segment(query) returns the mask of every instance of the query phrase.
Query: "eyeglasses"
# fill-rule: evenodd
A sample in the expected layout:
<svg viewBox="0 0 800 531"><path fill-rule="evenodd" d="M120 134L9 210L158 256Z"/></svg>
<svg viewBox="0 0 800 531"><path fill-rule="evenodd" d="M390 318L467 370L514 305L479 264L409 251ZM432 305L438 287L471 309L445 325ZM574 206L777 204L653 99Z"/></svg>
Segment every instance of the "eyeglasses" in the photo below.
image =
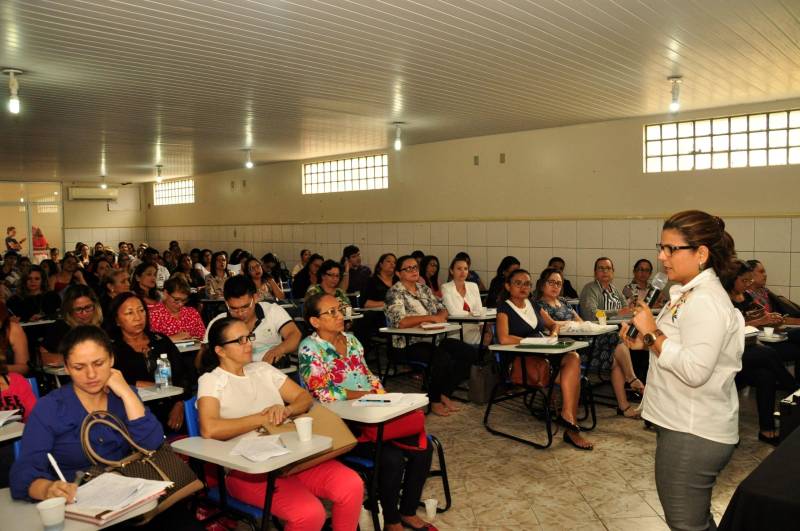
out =
<svg viewBox="0 0 800 531"><path fill-rule="evenodd" d="M73 312L76 314L83 314L92 313L95 309L95 304L85 306L73 308Z"/></svg>
<svg viewBox="0 0 800 531"><path fill-rule="evenodd" d="M634 271L637 272L644 272L651 273L652 271L652 269L646 268L638 268Z"/></svg>
<svg viewBox="0 0 800 531"><path fill-rule="evenodd" d="M613 267L605 266L598 266L597 268L596 266L596 271L605 272L613 272Z"/></svg>
<svg viewBox="0 0 800 531"><path fill-rule="evenodd" d="M745 278L740 280L745 284L751 284L755 281L752 279Z"/></svg>
<svg viewBox="0 0 800 531"><path fill-rule="evenodd" d="M547 279L546 284L553 287L557 287L559 288L563 286L563 282L562 281L548 280Z"/></svg>
<svg viewBox="0 0 800 531"><path fill-rule="evenodd" d="M323 275L326 276L333 278L340 278L341 275L338 273L334 273L328 272Z"/></svg>
<svg viewBox="0 0 800 531"><path fill-rule="evenodd" d="M329 308L328 310L320 312L320 317L327 315L334 318L338 315L345 315L348 306L341 305L343 306Z"/></svg>
<svg viewBox="0 0 800 531"><path fill-rule="evenodd" d="M419 271L419 266L417 265L413 265L403 268L399 269L399 271L404 272L414 272Z"/></svg>
<svg viewBox="0 0 800 531"><path fill-rule="evenodd" d="M223 346L234 343L237 343L242 346L249 342L252 343L257 339L255 334L251 333L251 334L241 336L231 340L220 343L220 346Z"/></svg>
<svg viewBox="0 0 800 531"><path fill-rule="evenodd" d="M188 301L188 297L184 298L182 298L176 297L171 294L168 293L169 297L177 304L179 305L183 305L187 303Z"/></svg>
<svg viewBox="0 0 800 531"><path fill-rule="evenodd" d="M254 305L255 299L251 298L250 302L247 304L243 306L237 307L233 307L229 305L228 304L228 309L230 313L240 314L245 312L246 311Z"/></svg>
<svg viewBox="0 0 800 531"><path fill-rule="evenodd" d="M698 246L691 245L687 245L677 246L659 243L656 246L657 249L665 254L665 256L669 257L673 255L675 251L681 250L696 249Z"/></svg>
<svg viewBox="0 0 800 531"><path fill-rule="evenodd" d="M525 287L529 288L532 287L532 282L528 281L513 281L512 280L511 285L515 287Z"/></svg>

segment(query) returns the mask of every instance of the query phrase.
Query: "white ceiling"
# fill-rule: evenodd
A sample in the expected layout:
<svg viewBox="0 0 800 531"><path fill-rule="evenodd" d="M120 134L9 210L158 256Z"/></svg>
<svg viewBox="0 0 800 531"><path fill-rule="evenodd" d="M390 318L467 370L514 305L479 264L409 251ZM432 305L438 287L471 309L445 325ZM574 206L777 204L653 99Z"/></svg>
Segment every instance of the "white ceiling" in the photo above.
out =
<svg viewBox="0 0 800 531"><path fill-rule="evenodd" d="M241 167L244 148L252 147L255 161L268 162L384 148L393 140L392 121L404 121L407 144L660 113L669 105L668 75L683 74L682 103L685 110L800 96L800 1L794 0L174 0L5 0L0 5L0 65L27 71L20 79L23 113L16 117L0 111L0 180L87 180L99 176L103 151L110 182L151 180L160 157L166 178Z"/></svg>

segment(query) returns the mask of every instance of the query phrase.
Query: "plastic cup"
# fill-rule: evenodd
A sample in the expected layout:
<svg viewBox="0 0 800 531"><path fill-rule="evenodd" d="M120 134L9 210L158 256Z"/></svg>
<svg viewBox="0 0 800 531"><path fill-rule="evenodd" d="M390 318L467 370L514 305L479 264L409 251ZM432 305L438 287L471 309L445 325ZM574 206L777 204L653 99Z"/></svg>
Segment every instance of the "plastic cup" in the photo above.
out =
<svg viewBox="0 0 800 531"><path fill-rule="evenodd" d="M346 306L345 309L345 316L348 318L352 317L352 307L350 306Z"/></svg>
<svg viewBox="0 0 800 531"><path fill-rule="evenodd" d="M764 337L770 338L772 337L774 332L774 328L772 327L764 327L763 329Z"/></svg>
<svg viewBox="0 0 800 531"><path fill-rule="evenodd" d="M431 522L436 518L437 512L438 500L433 498L429 498L424 500L425 507L427 520Z"/></svg>
<svg viewBox="0 0 800 531"><path fill-rule="evenodd" d="M57 531L64 528L65 520L65 512L66 498L62 497L50 498L38 503L36 507L39 512L42 522L46 531Z"/></svg>
<svg viewBox="0 0 800 531"><path fill-rule="evenodd" d="M313 418L309 417L301 417L293 419L293 423L295 424L298 436L299 442L310 442L312 438L312 430Z"/></svg>
<svg viewBox="0 0 800 531"><path fill-rule="evenodd" d="M601 315L603 316L598 317L598 323L602 326L608 325L607 324L607 318L605 314Z"/></svg>

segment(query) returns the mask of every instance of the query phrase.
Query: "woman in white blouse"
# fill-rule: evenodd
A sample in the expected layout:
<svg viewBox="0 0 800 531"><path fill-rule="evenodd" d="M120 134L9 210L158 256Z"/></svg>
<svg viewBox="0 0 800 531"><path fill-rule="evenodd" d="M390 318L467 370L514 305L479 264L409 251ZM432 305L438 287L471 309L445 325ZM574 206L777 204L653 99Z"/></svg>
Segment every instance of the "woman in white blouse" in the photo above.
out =
<svg viewBox="0 0 800 531"><path fill-rule="evenodd" d="M642 301L637 305L632 323L640 332L634 341L627 337L628 325L623 325L621 335L631 349L649 348L650 366L643 404L643 417L653 423L658 431L655 461L655 479L666 521L671 529L715 529L710 507L713 486L718 475L728 462L738 441L738 399L734 378L741 368L741 359L744 348L744 319L735 309L719 279L733 274L734 243L720 218L698 211L686 211L675 214L664 223L659 246L659 257L670 280L678 283L670 289L669 302L656 319Z"/></svg>
<svg viewBox="0 0 800 531"><path fill-rule="evenodd" d="M280 424L290 417L306 413L312 404L311 395L279 370L264 362L252 362L252 342L254 338L245 323L238 318L226 317L214 322L208 331L208 348L203 358L207 371L198 381L198 407L200 430L203 437L220 440L228 440L253 431L265 424ZM276 478L272 514L285 521L284 531L315 531L321 529L325 522L326 511L319 498L332 500L332 530L337 531L352 531L357 528L363 496L363 483L358 474L338 461L329 460L297 473ZM227 491L239 500L254 506L260 506L264 500L266 489L266 476L232 471L226 476Z"/></svg>
<svg viewBox="0 0 800 531"><path fill-rule="evenodd" d="M465 259L457 257L451 262L449 270L452 280L442 285L442 301L451 316L465 316L474 313L482 313L483 309L478 284L466 281L469 274L469 264ZM481 341L481 325L475 324L463 324L463 331L464 342L471 345L479 345Z"/></svg>

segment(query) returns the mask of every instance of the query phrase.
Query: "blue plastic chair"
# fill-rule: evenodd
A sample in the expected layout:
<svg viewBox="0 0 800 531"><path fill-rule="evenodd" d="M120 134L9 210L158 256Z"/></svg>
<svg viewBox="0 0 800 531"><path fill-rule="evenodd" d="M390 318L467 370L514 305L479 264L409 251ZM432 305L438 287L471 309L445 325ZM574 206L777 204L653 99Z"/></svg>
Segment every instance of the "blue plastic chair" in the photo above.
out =
<svg viewBox="0 0 800 531"><path fill-rule="evenodd" d="M200 436L198 416L196 406L197 397L195 396L183 402L184 403L185 421L189 437L196 437ZM226 502L228 507L249 517L256 520L262 517L263 512L262 508L247 504L226 493ZM206 488L208 499L220 505L221 501L219 486L215 486Z"/></svg>
<svg viewBox="0 0 800 531"><path fill-rule="evenodd" d="M25 379L29 382L32 389L34 395L38 400L40 397L38 386L38 383L35 377L30 377ZM21 452L21 438L13 442L12 449L15 461L19 456Z"/></svg>

